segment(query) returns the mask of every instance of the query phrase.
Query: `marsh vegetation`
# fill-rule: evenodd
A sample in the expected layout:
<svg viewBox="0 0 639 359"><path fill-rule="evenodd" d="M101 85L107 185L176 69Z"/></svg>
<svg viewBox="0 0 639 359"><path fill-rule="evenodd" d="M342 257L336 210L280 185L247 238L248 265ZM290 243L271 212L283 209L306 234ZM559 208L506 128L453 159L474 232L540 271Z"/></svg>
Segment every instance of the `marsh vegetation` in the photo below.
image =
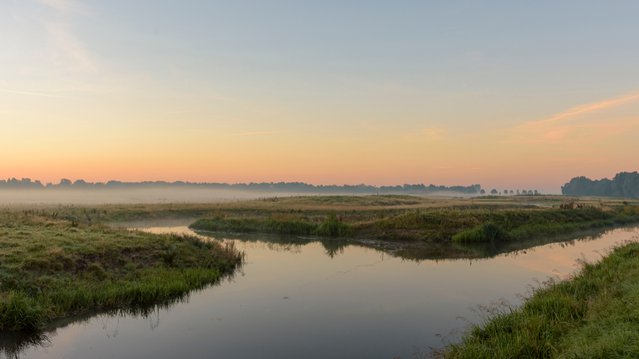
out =
<svg viewBox="0 0 639 359"><path fill-rule="evenodd" d="M639 222L639 206L611 202L582 204L574 208L562 208L555 197L531 197L502 199L498 198L481 198L470 200L433 201L417 197L403 196L338 197L333 196L284 199L269 199L271 206L255 201L218 206L209 216L197 221L191 225L192 229L222 232L265 233L375 239L390 241L448 242L469 243L529 240L534 238L558 236L587 230Z"/></svg>
<svg viewBox="0 0 639 359"><path fill-rule="evenodd" d="M485 258L511 251L518 251L550 242L569 240L588 231L636 222L639 217L638 203L633 201L589 199L568 200L577 203L566 207L567 198L550 196L528 196L465 198L431 198L389 195L385 196L332 196L269 198L257 200L199 204L140 204L88 206L36 206L7 208L0 211L0 332L26 331L33 333L70 318L120 310L134 313L158 305L171 303L185 296L194 289L205 287L236 268L242 262L242 255L232 247L224 247L230 243L265 243L291 248L320 244L331 259L340 258L349 246L372 248L402 259L415 260L458 258ZM184 234L154 234L119 228L135 221L163 221L179 218L204 233L227 241L207 240ZM14 341L28 346L32 337L27 335L27 340Z"/></svg>
<svg viewBox="0 0 639 359"><path fill-rule="evenodd" d="M0 331L35 331L52 320L95 311L145 306L171 300L186 294L191 290L213 283L223 275L231 272L241 261L241 254L231 248L224 248L215 242L204 242L192 236L168 235L158 235L110 228L101 224L87 224L76 219L60 218L51 211L27 210L6 211L0 214Z"/></svg>

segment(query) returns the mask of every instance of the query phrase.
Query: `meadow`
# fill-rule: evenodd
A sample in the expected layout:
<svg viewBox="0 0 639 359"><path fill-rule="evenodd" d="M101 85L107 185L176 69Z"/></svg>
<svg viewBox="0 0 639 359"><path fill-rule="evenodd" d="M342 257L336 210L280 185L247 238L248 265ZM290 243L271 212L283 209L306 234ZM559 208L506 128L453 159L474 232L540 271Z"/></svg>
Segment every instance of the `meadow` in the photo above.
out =
<svg viewBox="0 0 639 359"><path fill-rule="evenodd" d="M242 262L242 254L231 248L225 248L215 241L202 241L196 237L180 235L159 235L117 228L133 221L164 220L170 218L190 218L194 229L221 233L287 236L308 236L320 239L330 253L345 245L344 239L358 241L362 245L391 243L407 245L393 248L393 254L411 259L440 258L469 258L489 256L504 250L515 250L537 244L531 239L558 240L580 231L639 222L639 202L587 198L573 199L556 196L530 196L459 198L432 198L408 196L384 195L380 196L335 196L289 197L201 204L140 204L85 206L16 206L0 210L0 331L36 331L55 320L95 312L123 309L132 309L169 302L187 295L189 291L214 283L223 275L231 273ZM561 208L566 201L579 203L579 207ZM507 243L506 249L498 249L498 243Z"/></svg>
<svg viewBox="0 0 639 359"><path fill-rule="evenodd" d="M5 210L0 213L0 331L37 331L53 320L95 312L122 309L131 309L158 304L179 299L190 291L216 282L224 275L230 273L241 263L242 255L232 248L225 248L214 242L203 242L195 237L174 235L159 235L111 228L99 223L87 223L59 217L57 211L29 210Z"/></svg>

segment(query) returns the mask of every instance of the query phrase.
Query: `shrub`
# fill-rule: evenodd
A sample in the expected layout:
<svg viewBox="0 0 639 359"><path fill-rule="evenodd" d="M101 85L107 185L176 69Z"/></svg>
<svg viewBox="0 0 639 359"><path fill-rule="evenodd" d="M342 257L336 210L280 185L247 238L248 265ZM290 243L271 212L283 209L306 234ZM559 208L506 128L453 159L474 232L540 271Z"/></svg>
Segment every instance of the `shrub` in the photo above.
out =
<svg viewBox="0 0 639 359"><path fill-rule="evenodd" d="M331 214L327 219L318 226L316 230L316 234L321 236L336 237L343 237L347 236L351 234L351 228L346 224L337 218L335 214Z"/></svg>
<svg viewBox="0 0 639 359"><path fill-rule="evenodd" d="M451 239L455 242L475 243L482 242L492 242L497 240L501 240L506 238L506 232L499 226L492 222L488 222L475 227L468 230L462 231L454 235Z"/></svg>

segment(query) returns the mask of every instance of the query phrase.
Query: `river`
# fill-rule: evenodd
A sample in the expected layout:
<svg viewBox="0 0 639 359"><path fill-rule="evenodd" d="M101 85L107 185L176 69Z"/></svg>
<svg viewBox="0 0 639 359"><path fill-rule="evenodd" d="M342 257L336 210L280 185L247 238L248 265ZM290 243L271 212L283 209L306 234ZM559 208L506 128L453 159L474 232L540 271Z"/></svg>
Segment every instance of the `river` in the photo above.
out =
<svg viewBox="0 0 639 359"><path fill-rule="evenodd" d="M205 289L191 293L188 299L166 307L155 308L144 314L116 313L100 314L65 323L47 333L45 340L29 344L22 343L16 354L23 358L355 358L412 358L428 356L432 348L440 348L449 342L457 340L470 323L480 322L491 310L518 305L531 290L550 278L565 279L578 270L580 260L596 261L612 247L639 238L639 227L614 230L561 243L553 243L483 259L448 259L432 260L406 259L388 252L349 242L334 246L312 238L294 238L283 241L265 238L236 239L202 237L208 240L231 241L246 254L246 262L235 275ZM189 233L188 220L132 224L139 229L157 233L175 232Z"/></svg>

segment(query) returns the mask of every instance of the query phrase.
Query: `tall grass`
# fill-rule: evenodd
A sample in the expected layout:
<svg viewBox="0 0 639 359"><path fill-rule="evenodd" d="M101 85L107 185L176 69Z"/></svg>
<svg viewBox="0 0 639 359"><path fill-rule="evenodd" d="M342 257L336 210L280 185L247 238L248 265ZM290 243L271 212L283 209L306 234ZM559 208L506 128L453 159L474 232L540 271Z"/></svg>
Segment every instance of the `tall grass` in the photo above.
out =
<svg viewBox="0 0 639 359"><path fill-rule="evenodd" d="M454 234L451 241L455 242L475 243L480 242L492 242L505 239L507 237L507 233L499 226L492 222L488 222L467 230Z"/></svg>
<svg viewBox="0 0 639 359"><path fill-rule="evenodd" d="M237 218L218 216L213 218L196 220L190 227L199 230L226 232L240 232L249 233L254 232L293 235L315 235L329 237L346 237L351 235L352 231L349 225L345 223L334 214L332 212L323 219L314 221L306 217L277 217L273 216L264 218Z"/></svg>
<svg viewBox="0 0 639 359"><path fill-rule="evenodd" d="M545 222L540 223L533 220L529 222L512 222L504 224L496 224L493 222L488 222L472 228L461 231L452 237L453 242L467 243L490 242L498 240L506 240L510 241L525 240L545 236L558 236L586 230L602 228L639 222L639 216L631 216L622 212L618 213L608 213L602 212L602 218L591 220L597 216L587 215L584 216L578 209L573 211L564 211L558 212L561 216L557 217L545 216ZM564 212L574 212L567 217Z"/></svg>
<svg viewBox="0 0 639 359"><path fill-rule="evenodd" d="M633 243L617 249L597 264L586 264L578 275L571 280L560 282L538 291L518 309L506 309L470 331L459 344L450 345L443 354L449 358L608 358L635 358L639 356L639 244Z"/></svg>

